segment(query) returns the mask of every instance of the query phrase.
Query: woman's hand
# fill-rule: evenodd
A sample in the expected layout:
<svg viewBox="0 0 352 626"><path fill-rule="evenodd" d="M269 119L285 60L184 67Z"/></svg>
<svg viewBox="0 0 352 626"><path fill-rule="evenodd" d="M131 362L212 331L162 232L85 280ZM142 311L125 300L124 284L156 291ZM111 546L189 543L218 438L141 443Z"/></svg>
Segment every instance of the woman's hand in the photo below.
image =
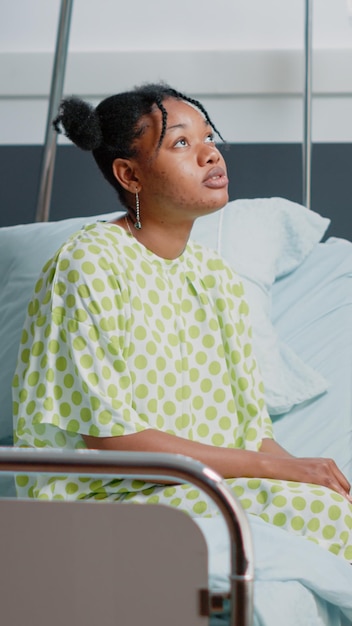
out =
<svg viewBox="0 0 352 626"><path fill-rule="evenodd" d="M332 459L322 458L298 458L291 455L274 440L270 439L264 439L261 446L260 451L268 455L271 459L275 467L272 471L280 474L277 478L307 483L311 483L330 488L349 500L352 504L352 498L350 494L351 485ZM270 458L266 459L270 464ZM273 461L276 457L276 462ZM285 461L283 464L283 457Z"/></svg>
<svg viewBox="0 0 352 626"><path fill-rule="evenodd" d="M264 470L266 477L277 478L305 483L311 483L329 488L346 498L352 503L352 498L350 495L351 486L348 480L337 466L334 460L326 458L301 458L281 456L274 456L267 454L266 464L268 469Z"/></svg>
<svg viewBox="0 0 352 626"><path fill-rule="evenodd" d="M352 498L350 494L351 485L347 479L336 464L334 460L327 458L314 458L312 459L302 458L297 460L299 460L306 471L311 475L311 482L326 486L345 497L352 503Z"/></svg>

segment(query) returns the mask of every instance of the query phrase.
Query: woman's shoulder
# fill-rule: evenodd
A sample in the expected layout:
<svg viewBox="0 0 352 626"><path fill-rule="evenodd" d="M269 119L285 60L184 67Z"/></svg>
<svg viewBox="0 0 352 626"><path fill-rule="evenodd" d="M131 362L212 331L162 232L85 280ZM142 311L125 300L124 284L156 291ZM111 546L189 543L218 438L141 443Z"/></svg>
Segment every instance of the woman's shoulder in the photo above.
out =
<svg viewBox="0 0 352 626"><path fill-rule="evenodd" d="M237 277L237 273L235 271L228 263L217 251L198 242L193 239L189 241L188 250L190 257L207 269L211 271L217 270L218 271L222 271L229 277Z"/></svg>
<svg viewBox="0 0 352 626"><path fill-rule="evenodd" d="M118 226L112 223L103 221L96 221L98 222L88 223L72 234L62 243L51 260L55 262L66 257L78 260L84 257L89 257L98 258L98 255L105 252L108 256L115 256L121 248L126 234L124 230Z"/></svg>
<svg viewBox="0 0 352 626"><path fill-rule="evenodd" d="M73 233L67 240L64 245L68 246L80 244L83 245L89 245L94 242L98 245L107 247L114 243L118 244L126 237L126 231L115 223L102 220L92 222L84 225L78 230Z"/></svg>
<svg viewBox="0 0 352 626"><path fill-rule="evenodd" d="M123 257L123 244L125 231L112 223L104 222L95 222L83 226L72 234L58 247L56 251L46 262L41 270L41 281L48 285L65 278L72 278L74 272L84 272L86 278L96 273L99 268L107 270L113 263L116 268L119 264L119 257Z"/></svg>

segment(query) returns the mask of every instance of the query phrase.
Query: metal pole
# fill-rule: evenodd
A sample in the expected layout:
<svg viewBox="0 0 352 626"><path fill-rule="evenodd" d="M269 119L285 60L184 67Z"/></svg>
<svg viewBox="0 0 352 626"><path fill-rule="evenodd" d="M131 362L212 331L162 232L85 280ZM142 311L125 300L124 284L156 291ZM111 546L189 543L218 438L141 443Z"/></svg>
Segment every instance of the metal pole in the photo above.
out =
<svg viewBox="0 0 352 626"><path fill-rule="evenodd" d="M312 107L312 24L313 0L306 0L305 5L305 74L304 97L304 132L303 155L303 204L310 209L311 199L311 162L312 154L311 129Z"/></svg>
<svg viewBox="0 0 352 626"><path fill-rule="evenodd" d="M57 112L62 96L68 45L73 0L61 0L61 5L52 77L44 148L42 160L40 180L35 221L38 222L48 221L49 216L55 160L57 140L57 135L52 126L52 121Z"/></svg>
<svg viewBox="0 0 352 626"><path fill-rule="evenodd" d="M215 471L199 462L181 455L157 453L115 452L85 450L75 451L8 448L2 447L0 451L0 472L35 472L56 474L67 473L107 474L143 477L149 480L177 480L184 483L192 483L209 495L218 507L224 518L229 532L231 553L231 573L230 577L231 593L231 626L253 626L253 598L254 558L250 526L244 510L221 477Z"/></svg>

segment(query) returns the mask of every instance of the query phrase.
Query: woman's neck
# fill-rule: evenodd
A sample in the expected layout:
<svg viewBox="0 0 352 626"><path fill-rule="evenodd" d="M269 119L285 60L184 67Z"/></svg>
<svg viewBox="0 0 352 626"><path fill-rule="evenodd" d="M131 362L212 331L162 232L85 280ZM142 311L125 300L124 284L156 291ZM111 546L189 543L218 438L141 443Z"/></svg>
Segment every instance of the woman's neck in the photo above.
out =
<svg viewBox="0 0 352 626"><path fill-rule="evenodd" d="M121 226L138 241L156 255L162 258L172 260L177 258L182 255L187 244L191 230L192 224L185 225L171 226L165 224L155 223L148 221L144 221L140 229L135 228L133 218L128 214L116 221Z"/></svg>

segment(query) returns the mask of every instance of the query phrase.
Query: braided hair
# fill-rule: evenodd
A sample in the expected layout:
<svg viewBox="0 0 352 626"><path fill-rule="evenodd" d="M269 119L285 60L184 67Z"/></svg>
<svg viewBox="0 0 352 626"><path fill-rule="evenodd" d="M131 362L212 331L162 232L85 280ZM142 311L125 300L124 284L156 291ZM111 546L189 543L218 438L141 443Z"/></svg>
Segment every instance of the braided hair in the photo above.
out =
<svg viewBox="0 0 352 626"><path fill-rule="evenodd" d="M152 83L135 88L130 91L111 96L100 102L96 108L81 99L74 97L64 99L61 103L58 114L53 123L54 129L59 133L63 132L75 145L84 150L91 151L98 166L106 179L116 190L122 204L126 205L125 191L113 174L112 164L116 158L131 158L137 154L135 141L140 135L142 131L137 125L141 117L150 113L155 105L161 110L162 124L157 150L161 145L166 132L167 120L167 112L162 102L168 98L186 101L196 107L204 116L207 122L223 141L223 138L210 119L203 105L198 101L193 99L163 83Z"/></svg>

